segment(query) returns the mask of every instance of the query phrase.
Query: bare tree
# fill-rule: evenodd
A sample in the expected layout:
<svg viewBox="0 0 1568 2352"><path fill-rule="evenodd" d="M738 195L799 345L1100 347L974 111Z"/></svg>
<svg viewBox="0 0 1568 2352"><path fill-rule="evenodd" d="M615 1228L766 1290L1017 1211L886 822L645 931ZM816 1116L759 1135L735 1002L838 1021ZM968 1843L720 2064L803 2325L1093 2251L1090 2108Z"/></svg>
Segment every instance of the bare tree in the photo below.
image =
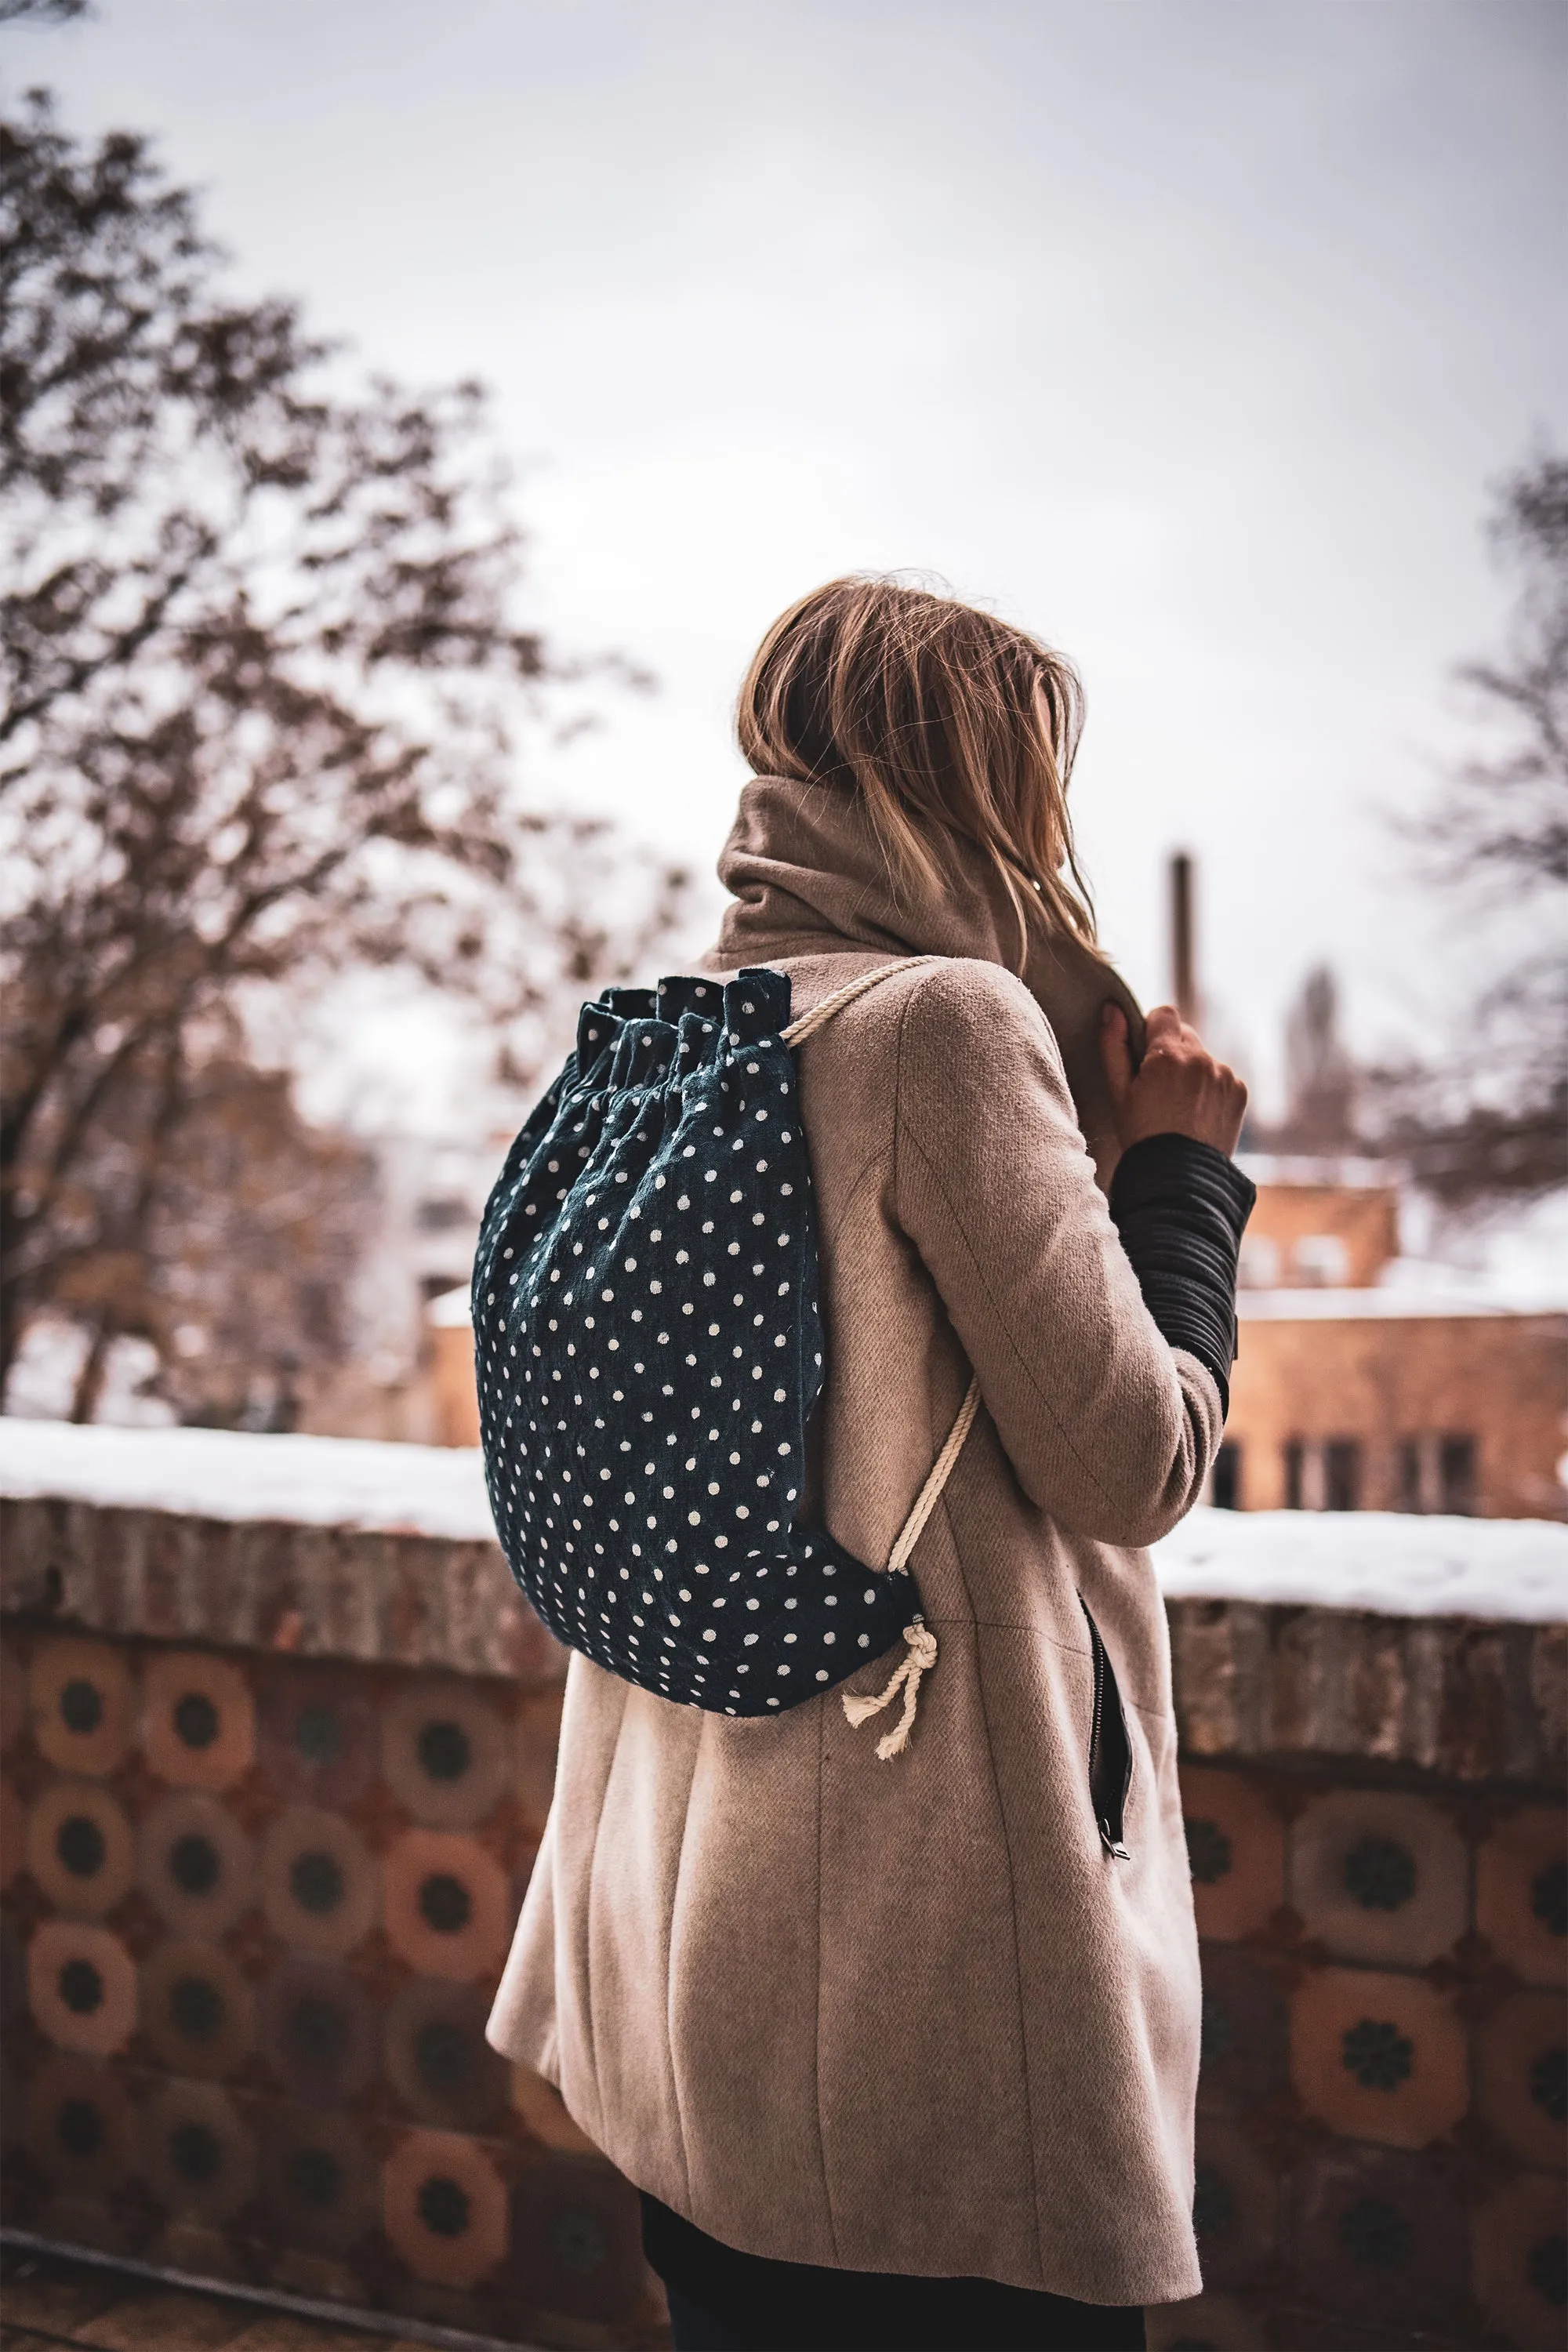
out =
<svg viewBox="0 0 1568 2352"><path fill-rule="evenodd" d="M1309 971L1286 1022L1287 1107L1283 1118L1272 1129L1254 1130L1258 1144L1284 1152L1341 1152L1356 1148L1361 1073L1340 1033L1338 985L1331 969L1322 964Z"/></svg>
<svg viewBox="0 0 1568 2352"><path fill-rule="evenodd" d="M0 25L15 22L58 23L81 18L91 14L88 0L0 0Z"/></svg>
<svg viewBox="0 0 1568 2352"><path fill-rule="evenodd" d="M416 396L384 379L346 391L341 363L285 300L226 301L190 194L170 185L142 139L124 133L79 146L37 93L0 126L0 965L7 988L0 1129L0 1386L30 1317L64 1308L91 1335L78 1412L89 1412L105 1348L122 1330L151 1338L178 1389L184 1367L220 1356L221 1300L199 1280L177 1314L175 1261L190 1275L204 1213L217 1214L236 1285L269 1214L228 1141L269 1127L281 1183L338 1168L254 1061L255 1043L349 971L379 969L469 1002L516 1076L527 1071L541 1017L561 1000L635 968L679 908L685 877L630 857L604 825L543 807L519 782L519 752L618 667L570 666L512 616L523 548L482 439L482 400L471 384ZM285 1349L333 1322L276 1283L268 1294Z"/></svg>
<svg viewBox="0 0 1568 2352"><path fill-rule="evenodd" d="M1475 1002L1463 1040L1434 1065L1411 1063L1370 1073L1365 1098L1379 1139L1407 1156L1422 1183L1456 1205L1489 1196L1537 1192L1568 1181L1568 934L1563 902L1568 882L1568 460L1547 455L1504 483L1490 527L1495 547L1519 578L1519 591L1509 646L1501 659L1468 665L1460 676L1475 695L1487 747L1458 768L1415 835L1425 870L1451 900L1456 918L1493 919L1503 912L1512 946L1500 974Z"/></svg>

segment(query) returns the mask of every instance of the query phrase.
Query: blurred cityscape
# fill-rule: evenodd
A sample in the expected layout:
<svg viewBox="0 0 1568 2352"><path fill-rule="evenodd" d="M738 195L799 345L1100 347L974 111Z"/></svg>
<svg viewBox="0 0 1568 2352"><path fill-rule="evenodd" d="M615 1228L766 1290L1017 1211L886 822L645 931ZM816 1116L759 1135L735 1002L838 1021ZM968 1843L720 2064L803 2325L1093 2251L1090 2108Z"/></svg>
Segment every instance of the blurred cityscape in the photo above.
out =
<svg viewBox="0 0 1568 2352"><path fill-rule="evenodd" d="M559 744L647 679L619 654L584 661L518 617L529 576L480 393L329 382L297 305L233 302L195 203L135 133L79 141L37 92L5 125L6 437L0 461L6 629L0 726L6 996L0 1369L6 1413L109 1424L211 1426L468 1446L476 1435L463 1297L479 1213L509 1140L595 988L687 959L701 945L702 900L682 859L562 800L552 776ZM1514 598L1506 643L1462 673L1476 720L1469 749L1389 835L1408 891L1427 896L1457 944L1448 1032L1374 1061L1352 1050L1333 970L1310 970L1286 1022L1279 1109L1252 1115L1243 1148L1263 1192L1247 1242L1235 1408L1212 1498L1225 1507L1568 1516L1561 1313L1568 1307L1568 999L1561 945L1568 687L1568 462L1538 454L1494 488L1488 527ZM1169 866L1169 992L1217 1035L1267 1045L1234 1003L1205 1003L1199 913L1209 875L1182 854ZM353 1078L419 1056L452 1079L420 1119Z"/></svg>

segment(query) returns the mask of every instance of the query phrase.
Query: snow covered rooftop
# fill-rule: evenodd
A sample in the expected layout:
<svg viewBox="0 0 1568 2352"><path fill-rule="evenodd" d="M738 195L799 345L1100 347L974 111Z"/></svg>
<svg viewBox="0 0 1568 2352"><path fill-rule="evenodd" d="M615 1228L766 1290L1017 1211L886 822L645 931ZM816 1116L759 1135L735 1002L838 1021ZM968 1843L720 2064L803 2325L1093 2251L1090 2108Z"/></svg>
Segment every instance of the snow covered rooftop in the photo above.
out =
<svg viewBox="0 0 1568 2352"><path fill-rule="evenodd" d="M490 1538L492 1528L478 1451L290 1435L264 1435L189 1429L115 1429L0 1417L0 1494L16 1497L47 1496L228 1519L270 1519L472 1539ZM1553 1523L1369 1514L1236 1513L1200 1508L1153 1550L1156 1570L1167 1597L1318 1605L1402 1615L1456 1615L1542 1623L1568 1617L1568 1527Z"/></svg>
<svg viewBox="0 0 1568 2352"><path fill-rule="evenodd" d="M1405 1283L1362 1288L1327 1286L1295 1289L1239 1289L1237 1303L1240 1321L1419 1320L1436 1318L1508 1318L1564 1311L1561 1294L1524 1302L1516 1296L1454 1281L1433 1280L1429 1284Z"/></svg>
<svg viewBox="0 0 1568 2352"><path fill-rule="evenodd" d="M1408 1171L1404 1162L1356 1154L1286 1154L1243 1150L1237 1154L1237 1164L1256 1183L1280 1186L1367 1190L1397 1190L1408 1181Z"/></svg>

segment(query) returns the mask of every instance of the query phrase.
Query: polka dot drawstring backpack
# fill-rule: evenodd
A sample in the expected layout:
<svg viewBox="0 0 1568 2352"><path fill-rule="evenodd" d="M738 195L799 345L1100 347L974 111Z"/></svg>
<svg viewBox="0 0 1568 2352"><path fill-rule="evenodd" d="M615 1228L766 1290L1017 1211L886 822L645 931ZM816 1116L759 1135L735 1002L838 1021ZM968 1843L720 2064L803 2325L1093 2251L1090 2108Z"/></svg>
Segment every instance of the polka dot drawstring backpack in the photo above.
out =
<svg viewBox="0 0 1568 2352"><path fill-rule="evenodd" d="M735 1717L766 1717L834 1687L901 1639L906 1652L881 1694L844 1697L852 1723L904 1696L901 1717L877 1752L895 1756L907 1743L921 1678L937 1652L913 1597L906 1563L964 1442L979 1400L974 1382L881 1573L870 1571L823 1530L799 1524L806 1424L824 1381L816 1242L809 1160L798 1109L795 1050L865 989L928 958L910 958L861 975L792 1024L787 975L753 968L727 982L677 976L650 990L612 988L581 1011L575 1050L512 1144L482 1221L472 1286L476 1368L486 1480L500 1540L519 1585L556 1637L616 1675L670 1701Z"/></svg>

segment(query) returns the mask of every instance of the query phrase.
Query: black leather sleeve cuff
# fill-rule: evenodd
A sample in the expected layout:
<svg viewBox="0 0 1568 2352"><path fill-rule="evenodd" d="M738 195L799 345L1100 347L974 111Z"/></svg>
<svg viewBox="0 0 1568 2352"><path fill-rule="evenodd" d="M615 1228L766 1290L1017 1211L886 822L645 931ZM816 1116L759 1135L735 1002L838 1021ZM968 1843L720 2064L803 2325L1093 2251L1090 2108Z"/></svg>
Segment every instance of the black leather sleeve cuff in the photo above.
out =
<svg viewBox="0 0 1568 2352"><path fill-rule="evenodd" d="M1256 1188L1227 1156L1211 1146L1174 1133L1143 1139L1128 1149L1117 1166L1110 1194L1110 1213L1152 1318L1168 1344L1194 1355L1214 1375L1227 1412L1229 1370L1237 1352L1236 1292L1240 1239L1256 1199Z"/></svg>

